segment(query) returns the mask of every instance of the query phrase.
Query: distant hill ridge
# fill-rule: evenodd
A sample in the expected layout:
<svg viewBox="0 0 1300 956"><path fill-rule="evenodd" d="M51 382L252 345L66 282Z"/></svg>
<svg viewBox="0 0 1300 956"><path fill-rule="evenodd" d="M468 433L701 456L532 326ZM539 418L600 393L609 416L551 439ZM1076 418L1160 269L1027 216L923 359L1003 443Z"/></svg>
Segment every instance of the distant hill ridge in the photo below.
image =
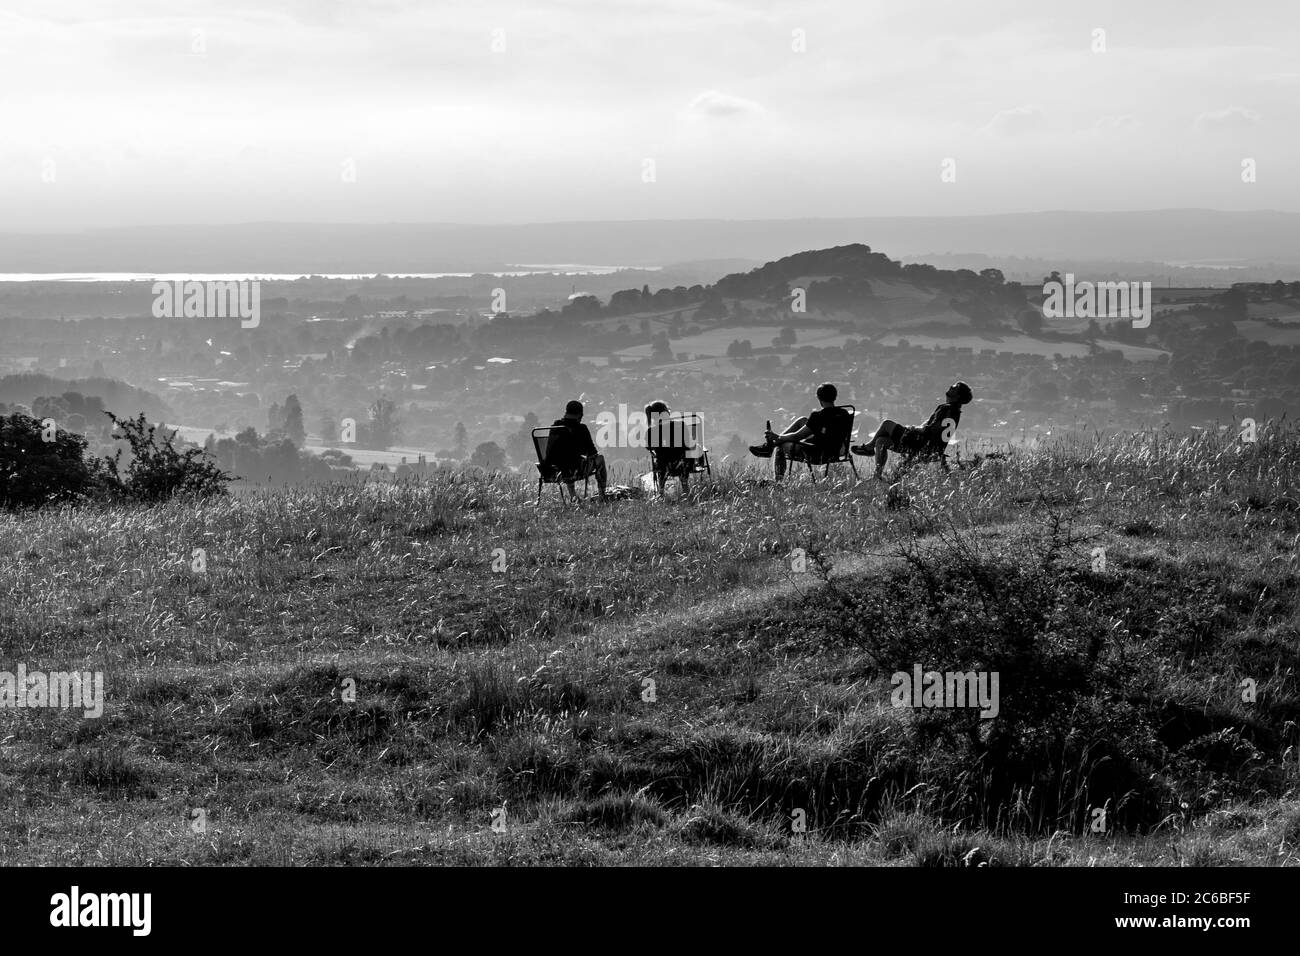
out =
<svg viewBox="0 0 1300 956"><path fill-rule="evenodd" d="M40 372L23 372L0 377L0 402L28 405L37 397L56 397L70 392L103 398L105 407L122 415L133 415L142 411L152 420L159 420L170 416L170 410L158 395L116 379L97 377L81 379L64 379Z"/></svg>
<svg viewBox="0 0 1300 956"><path fill-rule="evenodd" d="M633 266L654 266L709 259L773 260L799 249L820 249L857 241L864 235L899 257L941 252L1065 259L1300 262L1300 214L1288 212L1176 209L1126 212L1057 211L995 215L931 217L867 217L832 219L662 220L504 224L395 223L383 224L296 223L149 226L53 234L0 233L0 272L177 272L352 273L455 271L493 271L513 264L577 262Z"/></svg>

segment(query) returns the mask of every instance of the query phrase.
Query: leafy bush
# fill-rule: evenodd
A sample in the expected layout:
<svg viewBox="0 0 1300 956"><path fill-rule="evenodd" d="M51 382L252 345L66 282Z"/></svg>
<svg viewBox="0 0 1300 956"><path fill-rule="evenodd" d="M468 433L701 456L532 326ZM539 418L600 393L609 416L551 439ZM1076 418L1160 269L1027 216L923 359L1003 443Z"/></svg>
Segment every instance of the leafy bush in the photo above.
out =
<svg viewBox="0 0 1300 956"><path fill-rule="evenodd" d="M148 424L143 413L132 419L121 419L107 411L116 428L114 437L128 442L132 456L123 477L119 467L121 451L105 463L112 481L122 493L141 502L158 502L177 495L192 497L205 497L225 493L225 484L233 478L220 469L201 449L192 448L180 453L173 445L171 438L157 435L157 426Z"/></svg>
<svg viewBox="0 0 1300 956"><path fill-rule="evenodd" d="M156 426L148 424L143 413L133 419L121 419L105 411L115 425L114 439L127 441L132 455L124 473L120 466L122 451L108 459L86 454L87 440L79 434L45 426L39 419L20 413L0 417L0 508L38 507L56 502L86 498L124 498L156 503L176 495L204 497L223 493L230 478L201 449L177 450L168 436L159 434Z"/></svg>
<svg viewBox="0 0 1300 956"><path fill-rule="evenodd" d="M60 430L53 431L52 440L45 440L48 434L39 419L18 413L0 417L0 508L36 507L85 495L102 486L103 470L97 465L98 459L85 459L86 439L76 434Z"/></svg>

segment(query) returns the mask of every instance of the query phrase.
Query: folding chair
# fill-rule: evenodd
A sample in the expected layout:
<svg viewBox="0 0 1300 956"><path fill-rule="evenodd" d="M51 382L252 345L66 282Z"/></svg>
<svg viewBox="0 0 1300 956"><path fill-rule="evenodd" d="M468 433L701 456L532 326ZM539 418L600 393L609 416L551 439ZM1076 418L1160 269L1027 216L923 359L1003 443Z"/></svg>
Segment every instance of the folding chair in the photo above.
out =
<svg viewBox="0 0 1300 956"><path fill-rule="evenodd" d="M547 462L548 445L557 437L556 433L562 433L566 431L562 426L546 426L532 429L531 435L538 460L536 465L539 474L537 503L540 504L544 485L553 484L558 486L562 500L565 500L565 489L568 483L583 479L583 492L585 498L588 493L590 479L594 473L594 465L588 466L581 461L569 468L563 469Z"/></svg>
<svg viewBox="0 0 1300 956"><path fill-rule="evenodd" d="M945 473L952 471L947 454L948 443L941 438L937 441L931 442L924 441L909 448L900 450L904 457L901 468L910 468L915 461L923 464L933 462L939 463ZM958 465L960 470L961 463L959 458Z"/></svg>
<svg viewBox="0 0 1300 956"><path fill-rule="evenodd" d="M848 411L849 416L840 441L835 446L838 450L836 457L817 461L816 465L824 465L824 477L829 477L829 469L832 464L849 463L856 479L859 478L850 450L856 421L856 407L850 404L835 406ZM811 478L815 483L814 463L806 460Z"/></svg>
<svg viewBox="0 0 1300 956"><path fill-rule="evenodd" d="M656 488L661 493L667 478L702 473L712 474L707 448L704 444L702 417L699 413L672 413L659 417L655 423L647 423L648 428L657 428L658 435L651 434L652 443L649 451ZM686 448L685 454L680 457L670 457L662 453L661 448Z"/></svg>

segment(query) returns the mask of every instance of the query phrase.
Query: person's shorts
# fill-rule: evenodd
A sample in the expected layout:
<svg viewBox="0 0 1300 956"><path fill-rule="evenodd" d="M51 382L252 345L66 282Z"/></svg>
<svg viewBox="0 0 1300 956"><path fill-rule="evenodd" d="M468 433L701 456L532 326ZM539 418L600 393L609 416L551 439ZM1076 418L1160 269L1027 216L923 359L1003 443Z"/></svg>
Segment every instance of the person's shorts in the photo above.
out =
<svg viewBox="0 0 1300 956"><path fill-rule="evenodd" d="M584 456L580 458L581 464L577 471L577 478L584 478L595 476L604 462L603 456L599 454L596 455Z"/></svg>
<svg viewBox="0 0 1300 956"><path fill-rule="evenodd" d="M907 452L920 450L925 445L925 436L921 430L911 426L906 426L892 421L885 423L891 426L887 431L888 436L896 449Z"/></svg>

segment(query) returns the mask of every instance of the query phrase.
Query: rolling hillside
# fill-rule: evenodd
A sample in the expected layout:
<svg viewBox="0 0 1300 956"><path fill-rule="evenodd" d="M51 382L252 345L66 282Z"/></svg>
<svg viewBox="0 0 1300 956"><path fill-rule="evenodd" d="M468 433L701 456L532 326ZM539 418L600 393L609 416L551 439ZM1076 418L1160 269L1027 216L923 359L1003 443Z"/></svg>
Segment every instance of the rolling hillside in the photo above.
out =
<svg viewBox="0 0 1300 956"><path fill-rule="evenodd" d="M950 475L918 469L883 482L769 485L752 472L723 471L691 501L534 506L527 480L444 471L424 483L261 493L201 503L76 508L0 517L0 645L7 663L104 671L107 702L102 720L50 710L0 711L0 787L10 808L3 863L880 863L922 865L1145 863L1297 863L1300 841L1294 749L1300 710L1296 541L1300 433L1265 429L1253 445L1226 434L1184 438L1161 433L1050 443ZM1000 674L999 713L896 706L890 676L919 668Z"/></svg>

